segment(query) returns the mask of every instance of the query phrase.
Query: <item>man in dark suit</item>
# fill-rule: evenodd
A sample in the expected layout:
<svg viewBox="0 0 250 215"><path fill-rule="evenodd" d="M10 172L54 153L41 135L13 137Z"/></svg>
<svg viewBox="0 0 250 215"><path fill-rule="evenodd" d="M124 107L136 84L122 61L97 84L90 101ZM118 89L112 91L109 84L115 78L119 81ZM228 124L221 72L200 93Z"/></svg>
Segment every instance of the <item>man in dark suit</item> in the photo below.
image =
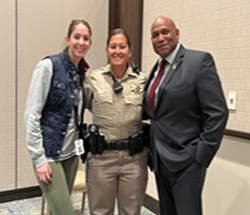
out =
<svg viewBox="0 0 250 215"><path fill-rule="evenodd" d="M145 87L145 105L147 113L151 119L151 144L153 159L154 172L155 172L160 204L161 215L202 215L201 195L205 177L206 170L219 147L223 134L228 116L228 111L222 89L220 80L212 57L209 53L205 52L190 50L183 47L179 42L179 29L177 29L174 22L169 18L160 16L156 19L151 27L152 43L154 50L160 57L151 72Z"/></svg>

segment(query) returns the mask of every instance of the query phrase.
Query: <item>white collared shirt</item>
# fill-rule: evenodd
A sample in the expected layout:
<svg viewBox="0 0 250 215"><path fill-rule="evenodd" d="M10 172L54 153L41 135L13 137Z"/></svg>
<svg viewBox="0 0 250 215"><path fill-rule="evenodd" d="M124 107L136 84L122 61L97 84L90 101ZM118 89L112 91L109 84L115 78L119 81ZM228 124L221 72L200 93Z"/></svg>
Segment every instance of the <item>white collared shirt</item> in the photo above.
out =
<svg viewBox="0 0 250 215"><path fill-rule="evenodd" d="M163 75L160 81L155 90L154 95L154 101L155 107L156 107L158 100L158 95L159 89L163 81L172 65L178 51L180 46L180 43L178 43L176 47L169 56L168 55L165 59L168 63L165 66L164 74ZM164 60L161 58L158 59L157 67L156 71L155 71L152 79L150 83L147 92L147 94L148 96L151 89L152 84L154 83L155 79L157 76L159 72L160 68L161 61Z"/></svg>

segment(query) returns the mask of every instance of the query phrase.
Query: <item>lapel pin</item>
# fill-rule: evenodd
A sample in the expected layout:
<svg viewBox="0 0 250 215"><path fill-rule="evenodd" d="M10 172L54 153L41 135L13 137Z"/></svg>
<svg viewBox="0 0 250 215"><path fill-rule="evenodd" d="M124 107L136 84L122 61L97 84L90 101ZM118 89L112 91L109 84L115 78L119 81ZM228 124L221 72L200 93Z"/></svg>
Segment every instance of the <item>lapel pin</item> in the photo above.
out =
<svg viewBox="0 0 250 215"><path fill-rule="evenodd" d="M176 63L175 63L172 68L175 69L176 69Z"/></svg>

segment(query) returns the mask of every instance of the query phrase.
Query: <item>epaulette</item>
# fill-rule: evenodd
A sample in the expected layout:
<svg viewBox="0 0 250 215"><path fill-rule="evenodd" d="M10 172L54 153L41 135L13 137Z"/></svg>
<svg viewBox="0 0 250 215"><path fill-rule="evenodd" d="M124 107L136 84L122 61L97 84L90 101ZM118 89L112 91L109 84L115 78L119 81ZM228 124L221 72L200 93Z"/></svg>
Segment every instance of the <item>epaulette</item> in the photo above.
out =
<svg viewBox="0 0 250 215"><path fill-rule="evenodd" d="M87 76L84 80L85 83L91 76L92 72L88 72L90 73L87 73Z"/></svg>
<svg viewBox="0 0 250 215"><path fill-rule="evenodd" d="M90 78L93 73L99 72L104 70L104 67L103 67L96 69L90 72L87 72L87 75L84 81L86 81Z"/></svg>
<svg viewBox="0 0 250 215"><path fill-rule="evenodd" d="M137 74L138 76L140 73L140 71L137 65L133 62L131 62L131 65L133 72Z"/></svg>

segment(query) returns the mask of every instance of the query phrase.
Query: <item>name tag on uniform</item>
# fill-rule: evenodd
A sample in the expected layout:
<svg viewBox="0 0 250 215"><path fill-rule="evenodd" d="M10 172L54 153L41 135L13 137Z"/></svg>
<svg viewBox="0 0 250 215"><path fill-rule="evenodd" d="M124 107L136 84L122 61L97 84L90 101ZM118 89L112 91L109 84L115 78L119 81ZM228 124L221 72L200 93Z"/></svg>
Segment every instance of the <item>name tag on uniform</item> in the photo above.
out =
<svg viewBox="0 0 250 215"><path fill-rule="evenodd" d="M75 143L76 155L78 155L78 156L82 154L83 154L85 150L84 151L83 144L83 139L77 139L79 140L75 140L74 145Z"/></svg>

